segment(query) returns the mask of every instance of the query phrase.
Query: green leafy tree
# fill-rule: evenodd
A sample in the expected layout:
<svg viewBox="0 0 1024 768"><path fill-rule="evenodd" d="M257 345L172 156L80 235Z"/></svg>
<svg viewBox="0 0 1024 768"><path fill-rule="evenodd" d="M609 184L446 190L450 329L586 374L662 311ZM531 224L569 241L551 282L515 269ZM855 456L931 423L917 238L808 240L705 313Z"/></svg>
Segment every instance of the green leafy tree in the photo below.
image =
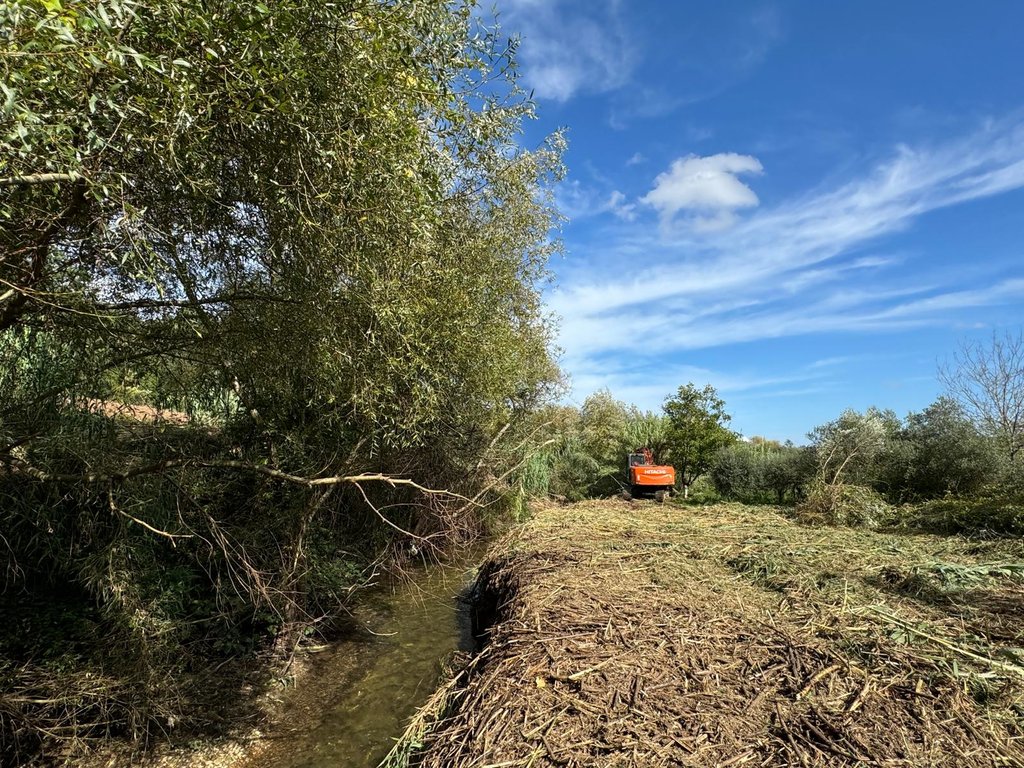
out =
<svg viewBox="0 0 1024 768"><path fill-rule="evenodd" d="M669 436L670 457L686 496L691 484L710 469L717 451L735 441L736 437L726 426L732 417L725 412L725 403L710 384L699 390L693 383L680 387L675 395L667 399L663 408L669 423Z"/></svg>
<svg viewBox="0 0 1024 768"><path fill-rule="evenodd" d="M782 505L787 497L798 501L816 471L813 450L782 444L776 441L752 438L749 442L736 443L720 450L716 456L709 474L717 492L724 497L751 502L762 502L770 498Z"/></svg>
<svg viewBox="0 0 1024 768"><path fill-rule="evenodd" d="M734 444L719 449L709 470L709 475L715 489L723 498L731 499L754 500L760 492L764 483L764 457L746 444Z"/></svg>
<svg viewBox="0 0 1024 768"><path fill-rule="evenodd" d="M59 719L93 694L104 731L145 735L203 719L184 697L193 671L242 638L278 634L284 644L350 593L335 577L360 568L331 562L329 552L371 561L398 536L415 535L428 544L480 530L482 509L514 496L516 471L533 444L529 414L561 385L551 352L552 327L540 301L549 257L559 249L551 188L562 172L560 135L525 150L520 137L534 105L516 82L515 49L469 2L353 0L345 3L229 0L9 0L0 4L0 498L0 527L17 590L52 588L79 597L79 611L99 610L98 626L124 654L115 670L99 648L52 672L53 686L21 699L52 702L0 722L0 744L25 721L73 741L91 727ZM168 406L177 411L173 424L152 415ZM26 666L25 680L51 679ZM105 687L90 671L119 678Z"/></svg>
<svg viewBox="0 0 1024 768"><path fill-rule="evenodd" d="M900 419L891 411L870 407L863 414L848 408L837 419L815 428L809 435L818 457L818 476L827 485L846 483L869 486L877 480L879 468L879 459L897 436L901 428Z"/></svg>
<svg viewBox="0 0 1024 768"><path fill-rule="evenodd" d="M880 488L895 501L936 498L948 495L973 495L997 477L999 466L996 445L975 426L956 401L942 396L922 412L908 415L904 427L880 458Z"/></svg>
<svg viewBox="0 0 1024 768"><path fill-rule="evenodd" d="M656 464L666 463L670 450L670 425L667 417L662 414L637 411L631 414L626 424L625 441L629 450L645 447L650 449Z"/></svg>
<svg viewBox="0 0 1024 768"><path fill-rule="evenodd" d="M814 452L811 448L789 446L767 455L763 472L763 480L765 489L775 494L776 501L781 505L786 499L787 495L794 501L802 498L808 485L814 477L816 467Z"/></svg>

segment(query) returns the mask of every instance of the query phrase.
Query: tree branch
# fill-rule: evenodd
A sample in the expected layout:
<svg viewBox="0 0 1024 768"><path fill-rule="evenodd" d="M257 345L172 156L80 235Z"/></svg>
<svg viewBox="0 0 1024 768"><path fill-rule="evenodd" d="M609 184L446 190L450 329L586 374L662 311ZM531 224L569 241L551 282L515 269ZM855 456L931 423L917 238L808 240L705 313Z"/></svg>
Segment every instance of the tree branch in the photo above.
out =
<svg viewBox="0 0 1024 768"><path fill-rule="evenodd" d="M84 178L81 174L74 172L69 173L42 173L19 176L7 177L0 177L0 187L13 186L28 186L47 183L76 182Z"/></svg>
<svg viewBox="0 0 1024 768"><path fill-rule="evenodd" d="M257 473L276 480L309 487L316 487L345 484L357 485L369 482L381 482L394 488L408 487L426 495L448 497L476 505L476 501L453 491L429 488L407 478L400 478L380 473L369 473L315 477L311 478L293 474L269 467L236 460L167 459L116 473L101 474L97 473L76 474L66 473L49 473L12 456L0 456L0 463L6 464L13 473L22 474L43 482L75 482L87 484L107 483L116 485L140 476L158 474L171 469L182 469L190 467L232 469Z"/></svg>

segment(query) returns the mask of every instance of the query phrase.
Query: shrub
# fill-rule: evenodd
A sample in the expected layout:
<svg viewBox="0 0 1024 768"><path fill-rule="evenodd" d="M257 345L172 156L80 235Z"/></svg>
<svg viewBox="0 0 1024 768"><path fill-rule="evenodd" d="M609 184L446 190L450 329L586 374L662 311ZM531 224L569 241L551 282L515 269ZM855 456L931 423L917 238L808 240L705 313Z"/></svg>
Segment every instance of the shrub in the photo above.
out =
<svg viewBox="0 0 1024 768"><path fill-rule="evenodd" d="M764 462L762 457L756 455L745 446L735 445L719 450L709 473L711 481L716 491L723 497L729 499L748 499L759 494L764 485Z"/></svg>
<svg viewBox="0 0 1024 768"><path fill-rule="evenodd" d="M806 499L796 507L796 518L804 523L814 525L832 525L858 527L878 527L892 521L894 515L893 508L874 490L868 487L838 483L832 484L817 482L810 488Z"/></svg>
<svg viewBox="0 0 1024 768"><path fill-rule="evenodd" d="M950 498L930 501L903 509L897 523L902 528L941 534L1007 535L1024 536L1024 494L990 496L974 499L964 499Z"/></svg>
<svg viewBox="0 0 1024 768"><path fill-rule="evenodd" d="M970 422L956 403L945 398L940 398L921 413L910 413L906 419L905 425L888 444L879 456L875 487L895 502L908 500L937 498L949 495L967 496L975 494L997 476L998 462L993 443Z"/></svg>
<svg viewBox="0 0 1024 768"><path fill-rule="evenodd" d="M775 494L777 503L782 504L788 494L794 501L803 498L806 486L814 476L816 461L814 450L807 448L786 448L781 451L767 454L762 472L764 489Z"/></svg>
<svg viewBox="0 0 1024 768"><path fill-rule="evenodd" d="M750 502L774 501L780 504L785 502L787 495L795 501L802 497L804 487L814 475L815 463L813 451L801 448L777 446L773 448L765 448L763 443L759 445L737 444L720 450L716 456L710 472L710 478L717 492L725 498Z"/></svg>
<svg viewBox="0 0 1024 768"><path fill-rule="evenodd" d="M569 445L553 454L551 479L549 487L551 495L564 497L571 501L578 501L588 497L601 474L601 465L592 457L575 446Z"/></svg>

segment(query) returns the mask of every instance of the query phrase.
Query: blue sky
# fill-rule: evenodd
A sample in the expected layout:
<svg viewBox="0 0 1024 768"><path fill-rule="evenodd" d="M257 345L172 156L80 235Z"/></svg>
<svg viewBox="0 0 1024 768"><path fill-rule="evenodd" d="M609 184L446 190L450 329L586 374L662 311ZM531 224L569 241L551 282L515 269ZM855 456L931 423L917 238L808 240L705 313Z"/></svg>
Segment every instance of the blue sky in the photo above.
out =
<svg viewBox="0 0 1024 768"><path fill-rule="evenodd" d="M566 257L553 264L558 279L546 301L560 317L562 364L572 381L571 402L605 386L618 398L655 410L681 383L713 384L725 399L738 431L801 442L808 430L850 408L876 405L902 414L928 406L940 392L935 367L963 341L1019 327L1024 319L1024 68L1024 4L931 2L656 2L652 0L498 0L502 28L523 37L519 55L523 84L534 91L539 113L523 140L528 146L559 126L567 129L569 174L556 195L565 216Z"/></svg>

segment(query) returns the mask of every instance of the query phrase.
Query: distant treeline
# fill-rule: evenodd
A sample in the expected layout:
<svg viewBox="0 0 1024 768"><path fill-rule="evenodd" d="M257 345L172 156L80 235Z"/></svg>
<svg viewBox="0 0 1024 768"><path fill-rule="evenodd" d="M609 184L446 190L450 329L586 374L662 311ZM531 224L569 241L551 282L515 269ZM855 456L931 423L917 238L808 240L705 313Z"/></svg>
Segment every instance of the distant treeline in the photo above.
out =
<svg viewBox="0 0 1024 768"><path fill-rule="evenodd" d="M688 486L694 501L728 500L795 505L797 514L810 521L845 524L904 525L946 532L1024 533L1024 470L1020 458L1024 435L1024 335L1009 333L992 337L991 342L962 344L952 363L938 372L948 392L925 409L900 418L894 412L871 408L863 412L848 410L809 433L807 445L784 444L764 437L742 438L729 430L725 404L711 387L685 386L667 400L662 413L645 412L617 400L606 390L590 396L580 408L550 407L543 411L550 443L529 462L526 482L532 492L570 499L609 495L622 490L628 452L645 445L653 450L658 461L676 465L680 487Z"/></svg>

